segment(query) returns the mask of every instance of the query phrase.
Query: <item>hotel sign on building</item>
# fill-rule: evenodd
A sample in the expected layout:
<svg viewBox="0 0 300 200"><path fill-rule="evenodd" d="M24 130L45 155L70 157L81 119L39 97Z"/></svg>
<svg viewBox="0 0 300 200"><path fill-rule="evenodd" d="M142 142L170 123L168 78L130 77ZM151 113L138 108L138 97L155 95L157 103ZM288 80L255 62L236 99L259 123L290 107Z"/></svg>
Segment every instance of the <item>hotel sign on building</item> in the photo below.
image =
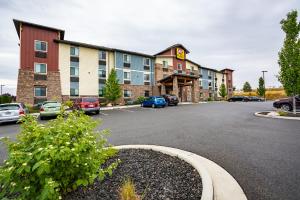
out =
<svg viewBox="0 0 300 200"><path fill-rule="evenodd" d="M180 48L176 48L176 58L182 60L186 59L185 58L185 51L184 50Z"/></svg>

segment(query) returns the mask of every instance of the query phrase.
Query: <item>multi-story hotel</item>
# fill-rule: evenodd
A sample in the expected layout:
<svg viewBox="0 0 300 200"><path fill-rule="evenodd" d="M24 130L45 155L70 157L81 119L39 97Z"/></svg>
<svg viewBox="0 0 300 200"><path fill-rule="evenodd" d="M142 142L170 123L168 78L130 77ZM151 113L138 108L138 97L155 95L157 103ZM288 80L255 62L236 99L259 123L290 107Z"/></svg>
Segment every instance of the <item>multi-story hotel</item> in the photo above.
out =
<svg viewBox="0 0 300 200"><path fill-rule="evenodd" d="M168 94L173 94L179 97L180 101L187 101L198 102L199 100L216 99L220 98L219 93L219 88L223 82L226 86L228 95L232 96L232 78L233 70L227 68L220 71L204 67L186 58L189 51L182 44L176 44L165 49L154 55L88 44L66 40L64 40L64 30L54 28L17 20L13 20L18 35L20 40L20 66L18 75L17 94L17 101L32 104L47 100L54 100L63 101L74 98L89 96L103 98L103 89L110 70L114 68L116 70L118 79L123 91L123 95L119 103L124 103L135 100L140 96L146 96Z"/></svg>

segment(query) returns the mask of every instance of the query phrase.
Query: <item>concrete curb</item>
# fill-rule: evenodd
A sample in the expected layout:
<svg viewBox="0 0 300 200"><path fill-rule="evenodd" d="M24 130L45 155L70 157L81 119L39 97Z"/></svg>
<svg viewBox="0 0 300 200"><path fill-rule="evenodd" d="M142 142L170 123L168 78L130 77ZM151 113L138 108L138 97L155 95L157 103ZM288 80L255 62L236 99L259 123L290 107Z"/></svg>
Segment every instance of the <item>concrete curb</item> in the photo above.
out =
<svg viewBox="0 0 300 200"><path fill-rule="evenodd" d="M175 156L185 161L193 166L199 173L202 179L203 190L201 200L247 200L246 196L241 188L234 178L226 171L221 167L215 163L205 158L193 153L186 151L174 148L161 146L151 145L123 145L121 146L116 146L117 149L149 149L170 155Z"/></svg>
<svg viewBox="0 0 300 200"><path fill-rule="evenodd" d="M274 111L262 111L260 112L255 112L254 115L260 117L270 118L279 119L294 120L300 120L300 117L290 117L280 116L276 113L276 114L267 115L259 114L262 112L268 112L272 113L273 112L275 113Z"/></svg>

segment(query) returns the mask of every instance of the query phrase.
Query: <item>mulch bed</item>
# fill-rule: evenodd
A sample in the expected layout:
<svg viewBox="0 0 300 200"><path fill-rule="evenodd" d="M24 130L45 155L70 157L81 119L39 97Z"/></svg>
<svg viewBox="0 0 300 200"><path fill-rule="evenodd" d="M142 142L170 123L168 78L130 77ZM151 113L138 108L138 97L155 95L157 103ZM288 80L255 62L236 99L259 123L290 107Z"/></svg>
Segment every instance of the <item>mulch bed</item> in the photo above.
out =
<svg viewBox="0 0 300 200"><path fill-rule="evenodd" d="M65 196L64 199L71 200L80 200L84 199L93 200L99 199L104 200L119 200L119 189L126 177L131 179L135 183L136 190L139 195L144 195L143 200L160 200L158 199L169 200L173 199L188 200L201 199L202 189L202 184L200 175L198 173L192 166L176 157L169 156L155 151L149 150L125 149L127 150L120 150L117 156L110 160L108 163L118 159L122 160L117 169L115 169L111 177L107 177L101 182L96 180L94 184L89 186L86 188L79 188Z"/></svg>

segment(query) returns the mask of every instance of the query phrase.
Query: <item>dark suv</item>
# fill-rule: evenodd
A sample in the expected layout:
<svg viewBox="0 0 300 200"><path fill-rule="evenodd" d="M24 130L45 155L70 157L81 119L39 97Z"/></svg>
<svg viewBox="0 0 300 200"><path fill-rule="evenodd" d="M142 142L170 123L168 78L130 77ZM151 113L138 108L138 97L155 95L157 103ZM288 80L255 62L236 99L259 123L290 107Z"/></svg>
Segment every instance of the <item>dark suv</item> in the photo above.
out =
<svg viewBox="0 0 300 200"><path fill-rule="evenodd" d="M177 106L179 102L178 98L176 97L178 96L167 94L166 95L162 95L166 102L169 107L169 105L173 105Z"/></svg>
<svg viewBox="0 0 300 200"><path fill-rule="evenodd" d="M293 109L293 97L288 97L290 98L285 98L274 101L273 106L273 107L282 109L283 110L288 111L292 111ZM298 96L300 95L296 96L296 108L297 110L300 109L300 96Z"/></svg>
<svg viewBox="0 0 300 200"><path fill-rule="evenodd" d="M249 98L244 96L234 96L228 99L229 102L234 102L239 101L248 102L249 100Z"/></svg>

